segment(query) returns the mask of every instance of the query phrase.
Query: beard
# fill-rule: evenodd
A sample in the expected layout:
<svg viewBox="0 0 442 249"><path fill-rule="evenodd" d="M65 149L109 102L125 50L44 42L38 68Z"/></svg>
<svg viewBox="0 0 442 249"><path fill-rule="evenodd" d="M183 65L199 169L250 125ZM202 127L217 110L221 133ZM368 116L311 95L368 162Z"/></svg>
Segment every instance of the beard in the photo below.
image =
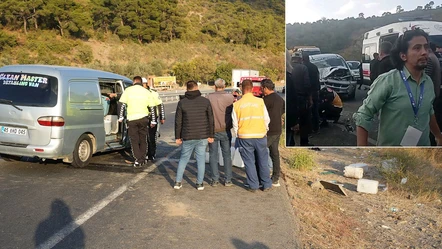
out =
<svg viewBox="0 0 442 249"><path fill-rule="evenodd" d="M426 69L427 65L426 64L422 65L424 64L418 64L418 66L417 64L415 68L420 71L422 71Z"/></svg>
<svg viewBox="0 0 442 249"><path fill-rule="evenodd" d="M427 61L423 62L420 63L419 64L419 61L415 67L415 69L420 70L418 71L422 71L426 69L427 65Z"/></svg>

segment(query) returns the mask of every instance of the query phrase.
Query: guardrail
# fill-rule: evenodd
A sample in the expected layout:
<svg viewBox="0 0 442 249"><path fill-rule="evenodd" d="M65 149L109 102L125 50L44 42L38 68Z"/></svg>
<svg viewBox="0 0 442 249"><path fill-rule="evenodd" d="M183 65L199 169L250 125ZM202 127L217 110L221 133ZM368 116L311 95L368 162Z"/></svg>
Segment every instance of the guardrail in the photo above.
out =
<svg viewBox="0 0 442 249"><path fill-rule="evenodd" d="M168 93L167 95L165 94L161 95L160 93L160 96L163 102L178 102L179 100L179 95L183 95L185 93L180 93L172 94ZM283 88L278 86L279 87L275 87L275 89L277 92L281 92ZM203 96L205 97L208 96L209 92L203 92L202 95Z"/></svg>

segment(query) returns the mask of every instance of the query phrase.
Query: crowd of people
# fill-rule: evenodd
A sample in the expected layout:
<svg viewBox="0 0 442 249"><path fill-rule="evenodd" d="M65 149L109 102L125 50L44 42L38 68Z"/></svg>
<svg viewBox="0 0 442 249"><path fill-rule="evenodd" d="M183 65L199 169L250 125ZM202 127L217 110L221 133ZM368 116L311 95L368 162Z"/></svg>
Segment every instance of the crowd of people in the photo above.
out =
<svg viewBox="0 0 442 249"><path fill-rule="evenodd" d="M377 146L426 146L442 144L442 136L439 128L442 123L440 92L441 80L440 54L436 50L436 46L430 42L428 34L420 29L406 31L397 40L394 45L388 42L383 42L380 46L380 54L374 54L374 59L370 64L370 76L373 83L362 105L353 116L357 127L357 146L368 146L368 133L371 129L374 118L378 115L379 123Z"/></svg>
<svg viewBox="0 0 442 249"><path fill-rule="evenodd" d="M204 189L203 181L205 172L205 153L207 145L209 145L210 185L214 187L220 185L220 177L218 169L219 161L218 148L221 147L224 169L224 186L232 186L232 164L231 149L232 139L235 138L235 147L239 148L239 152L244 163L247 181L244 186L253 193L260 188L265 192L273 186L280 186L279 181L280 166L278 145L282 129L282 118L285 108L284 100L275 91L275 84L269 79L263 80L260 85L264 94L263 98L254 97L252 92L253 86L252 81L244 80L241 85L242 96L237 99L231 94L225 92L226 82L222 79L216 79L215 84L215 92L210 94L207 98L201 96L198 85L195 81L188 81L186 85L187 91L178 103L175 116L175 133L176 143L182 146L174 189L181 189L184 171L192 153L194 150L197 163L197 179L196 186L199 191ZM274 169L271 176L268 159L270 155Z"/></svg>
<svg viewBox="0 0 442 249"><path fill-rule="evenodd" d="M343 104L339 95L330 88L321 85L318 67L311 62L309 55L304 55L295 51L291 57L287 49L286 52L286 80L287 102L288 109L287 113L286 134L286 146L296 146L295 136L298 132L300 137L299 146L313 146L309 141L309 135L318 133L320 129L328 126L328 120L333 120L333 122L338 122L343 108Z"/></svg>
<svg viewBox="0 0 442 249"><path fill-rule="evenodd" d="M214 187L220 185L219 162L219 147L222 154L224 170L224 177L222 181L225 186L232 186L232 158L231 154L232 140L235 139L235 146L238 150L245 167L247 180L244 186L253 193L260 188L265 192L273 186L279 186L280 166L279 151L278 147L283 125L283 115L285 111L285 102L275 91L275 85L270 79L266 79L261 82L261 89L264 94L263 98L255 97L252 92L253 86L252 81L244 80L241 85L241 91L236 91L229 93L225 91L226 81L218 78L215 82L215 92L203 98L196 81L187 81L185 94L180 96L175 113L175 143L181 147L180 158L177 169L174 189L181 189L184 172L192 154L195 154L197 165L197 176L196 187L199 191L204 189L205 161L206 149L209 148L210 185ZM156 137L156 128L159 120L163 124L165 120L164 107L157 92L151 91L142 77L136 76L133 80L133 86L127 88L120 97L113 95L109 98L117 98L121 105L119 122L127 119L129 137L134 160L133 167L140 167L146 164L149 160L155 161ZM270 174L269 157L271 157L273 170Z"/></svg>

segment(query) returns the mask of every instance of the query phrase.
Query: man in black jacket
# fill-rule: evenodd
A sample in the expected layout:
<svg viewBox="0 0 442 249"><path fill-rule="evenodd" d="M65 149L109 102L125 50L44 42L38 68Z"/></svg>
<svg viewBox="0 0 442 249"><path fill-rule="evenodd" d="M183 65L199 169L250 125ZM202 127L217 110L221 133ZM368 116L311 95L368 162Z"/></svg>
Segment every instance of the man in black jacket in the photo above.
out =
<svg viewBox="0 0 442 249"><path fill-rule="evenodd" d="M319 92L320 88L319 73L317 66L310 62L310 60L309 55L303 55L303 64L307 67L310 81L311 85L312 105L312 129L313 133L315 133L319 131L319 122L320 124L319 115Z"/></svg>
<svg viewBox="0 0 442 249"><path fill-rule="evenodd" d="M373 79L375 79L380 75L389 71L395 69L391 60L390 53L392 48L392 44L390 42L386 41L382 43L380 47L380 59L376 73L377 73L376 77Z"/></svg>
<svg viewBox="0 0 442 249"><path fill-rule="evenodd" d="M377 53L373 53L373 55L374 59L370 62L370 77L371 83L373 83L375 79L378 75L377 71L379 62L379 54ZM360 87L359 88L360 90Z"/></svg>
<svg viewBox="0 0 442 249"><path fill-rule="evenodd" d="M270 118L269 129L267 132L267 147L269 148L269 152L273 167L272 180L272 186L276 187L280 186L279 180L280 172L280 167L279 146L280 136L282 132L282 116L285 112L285 104L284 99L277 94L274 90L275 86L273 82L269 79L266 79L261 82L261 88L264 95L263 99L267 109Z"/></svg>
<svg viewBox="0 0 442 249"><path fill-rule="evenodd" d="M183 186L181 182L183 178L184 171L191 156L193 151L195 150L198 172L196 186L198 190L204 190L203 182L205 170L205 154L208 143L212 143L214 140L214 117L210 101L206 98L202 97L201 93L198 89L198 84L194 81L188 81L186 84L187 90L184 95L178 103L175 118L175 136L177 145L182 145L180 158L178 166L174 189L179 189Z"/></svg>
<svg viewBox="0 0 442 249"><path fill-rule="evenodd" d="M291 122L286 124L293 130L294 130L297 123L299 123L300 140L300 146L310 146L308 137L311 130L311 117L312 95L311 96L312 89L308 69L305 65L302 64L302 58L300 53L295 52L292 58L293 63L292 80L292 85L287 85L287 99L292 97L293 93L296 95L298 112L298 120L289 119L287 120Z"/></svg>
<svg viewBox="0 0 442 249"><path fill-rule="evenodd" d="M287 92L285 92L286 96L290 96L287 94L291 92L290 97L286 98L287 111L285 121L286 127L285 125L286 133L286 146L295 146L294 133L292 126L296 125L297 115L298 115L297 106L296 91L294 88L293 75L292 77L293 68L291 64L291 59L289 51L286 48L286 86Z"/></svg>

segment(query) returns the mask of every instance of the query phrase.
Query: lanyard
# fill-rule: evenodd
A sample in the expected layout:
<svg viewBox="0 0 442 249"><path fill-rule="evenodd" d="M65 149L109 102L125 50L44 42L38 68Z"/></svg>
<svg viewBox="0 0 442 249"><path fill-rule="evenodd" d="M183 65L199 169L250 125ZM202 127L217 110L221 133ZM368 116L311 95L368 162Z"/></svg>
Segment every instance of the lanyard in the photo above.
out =
<svg viewBox="0 0 442 249"><path fill-rule="evenodd" d="M423 98L424 86L425 81L420 84L420 90L419 101L416 107L416 103L415 100L411 91L409 83L405 76L404 72L401 70L400 72L404 83L406 87L411 104L415 115L415 120L417 117L417 115L422 103Z"/></svg>

